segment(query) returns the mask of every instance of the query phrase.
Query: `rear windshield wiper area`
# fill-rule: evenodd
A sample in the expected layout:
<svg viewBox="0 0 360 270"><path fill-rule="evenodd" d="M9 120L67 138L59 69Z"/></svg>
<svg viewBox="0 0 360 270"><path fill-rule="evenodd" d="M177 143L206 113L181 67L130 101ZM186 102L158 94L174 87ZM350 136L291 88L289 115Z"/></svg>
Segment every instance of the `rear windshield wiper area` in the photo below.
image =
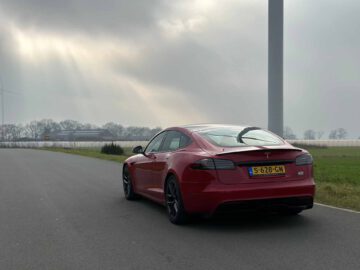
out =
<svg viewBox="0 0 360 270"><path fill-rule="evenodd" d="M257 130L261 130L261 128L257 127L249 127L245 128L238 134L237 139L238 142L245 144L245 141L244 143L243 138L245 138L244 135L250 131ZM248 139L252 137L247 137L247 140Z"/></svg>
<svg viewBox="0 0 360 270"><path fill-rule="evenodd" d="M248 139L260 141L272 143L276 143L277 142L262 139L260 139L252 137L247 137L243 136L242 139Z"/></svg>

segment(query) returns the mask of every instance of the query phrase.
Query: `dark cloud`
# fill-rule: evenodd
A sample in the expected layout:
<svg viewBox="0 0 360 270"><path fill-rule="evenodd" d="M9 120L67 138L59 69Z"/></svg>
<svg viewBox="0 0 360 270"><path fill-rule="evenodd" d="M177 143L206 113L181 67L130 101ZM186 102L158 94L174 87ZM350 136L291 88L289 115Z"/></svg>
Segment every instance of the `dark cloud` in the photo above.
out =
<svg viewBox="0 0 360 270"><path fill-rule="evenodd" d="M178 91L186 95L189 102L189 106L195 106L206 112L209 117L212 121L216 121L238 123L249 123L254 122L257 124L265 125L266 83L264 79L266 71L265 67L266 59L260 52L255 51L251 54L246 54L241 50L242 46L239 44L239 52L234 54L234 58L239 57L247 64L243 65L229 61L225 61L221 55L215 51L210 49L204 44L200 44L191 39L187 39L176 43L164 43L156 48L152 48L148 51L140 64L132 65L120 70L121 73L128 73L132 76L139 78L143 81L153 84L165 86L174 91ZM252 67L260 62L264 63L255 71ZM255 76L252 72L257 72ZM245 102L249 100L254 102Z"/></svg>
<svg viewBox="0 0 360 270"><path fill-rule="evenodd" d="M9 96L8 116L11 121L20 122L34 118L52 117L56 119L73 118L89 122L117 121L125 124L166 125L197 121L240 123L266 126L267 114L267 1L231 1L215 2L213 10L199 1L140 0L136 1L90 1L0 0L0 72L8 88L26 92L21 97ZM360 127L353 124L353 116L360 115L360 108L357 103L360 98L360 53L360 37L357 33L360 26L360 2L353 0L339 1L333 0L303 1L285 1L285 56L284 60L285 124L291 126L300 136L305 129L312 128L325 131L342 126L350 131L350 135L359 137ZM52 38L63 39L78 46L77 50L86 52L85 56L74 55L73 50L65 56L55 50L38 62L27 61L20 56L16 38L10 30L14 28L26 33L44 35L49 39L49 44L56 43ZM121 52L123 45L129 52Z"/></svg>
<svg viewBox="0 0 360 270"><path fill-rule="evenodd" d="M161 5L161 0L138 0L134 1L122 0L105 0L101 1L95 0L63 0L59 1L39 0L1 0L0 4L3 11L7 16L9 20L12 20L22 27L33 27L43 29L50 31L81 32L108 34L130 35L137 34L145 29L152 27L157 8Z"/></svg>

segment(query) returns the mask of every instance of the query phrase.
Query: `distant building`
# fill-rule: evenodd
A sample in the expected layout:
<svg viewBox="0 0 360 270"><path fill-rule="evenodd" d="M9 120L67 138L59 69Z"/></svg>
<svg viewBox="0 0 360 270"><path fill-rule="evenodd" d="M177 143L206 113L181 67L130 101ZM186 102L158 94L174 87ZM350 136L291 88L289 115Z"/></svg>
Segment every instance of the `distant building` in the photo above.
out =
<svg viewBox="0 0 360 270"><path fill-rule="evenodd" d="M51 132L46 132L41 136L43 140L50 141L106 141L115 140L115 138L111 132L109 130L105 129L85 129L83 130L63 130Z"/></svg>

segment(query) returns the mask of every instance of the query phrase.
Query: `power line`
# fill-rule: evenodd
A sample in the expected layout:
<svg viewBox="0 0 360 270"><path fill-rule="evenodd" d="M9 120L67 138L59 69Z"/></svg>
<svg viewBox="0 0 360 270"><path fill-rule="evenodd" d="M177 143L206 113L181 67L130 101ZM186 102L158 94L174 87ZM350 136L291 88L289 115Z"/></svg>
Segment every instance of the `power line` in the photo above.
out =
<svg viewBox="0 0 360 270"><path fill-rule="evenodd" d="M5 93L8 94L20 95L23 93L15 91L10 91L4 88L4 86L3 81L1 75L0 77L0 86L1 104L1 140L4 141L4 133L5 115Z"/></svg>
<svg viewBox="0 0 360 270"><path fill-rule="evenodd" d="M22 93L19 92L6 90L3 88L3 92L9 94L21 95Z"/></svg>
<svg viewBox="0 0 360 270"><path fill-rule="evenodd" d="M4 98L4 92L5 92L4 90L2 80L0 76L0 88L1 96L2 118L1 118L2 120L1 125L2 123L1 128L1 138L3 142L4 140L4 110L5 112L4 103L5 105Z"/></svg>

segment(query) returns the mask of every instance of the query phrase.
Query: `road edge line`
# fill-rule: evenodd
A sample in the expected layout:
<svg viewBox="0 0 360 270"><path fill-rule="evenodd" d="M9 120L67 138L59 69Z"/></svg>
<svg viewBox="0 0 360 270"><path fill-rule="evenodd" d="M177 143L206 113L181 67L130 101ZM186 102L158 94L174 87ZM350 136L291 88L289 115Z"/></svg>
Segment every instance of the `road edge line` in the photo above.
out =
<svg viewBox="0 0 360 270"><path fill-rule="evenodd" d="M360 214L360 211L353 210L339 207L337 207L325 204L319 203L315 203L313 204L321 206L334 209L339 210L341 210L347 212L353 213Z"/></svg>

